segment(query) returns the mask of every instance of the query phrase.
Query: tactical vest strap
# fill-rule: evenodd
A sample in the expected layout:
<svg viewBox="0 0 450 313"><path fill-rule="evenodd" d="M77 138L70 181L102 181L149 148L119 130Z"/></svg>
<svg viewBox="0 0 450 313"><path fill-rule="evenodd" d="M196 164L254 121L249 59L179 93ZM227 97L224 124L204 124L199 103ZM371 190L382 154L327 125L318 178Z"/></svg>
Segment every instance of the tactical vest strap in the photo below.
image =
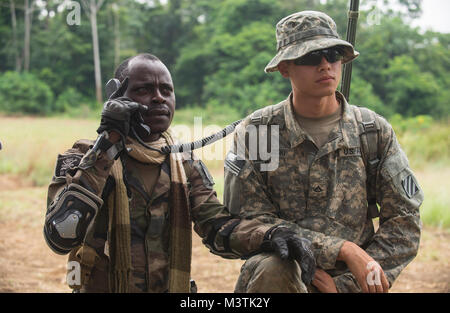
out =
<svg viewBox="0 0 450 313"><path fill-rule="evenodd" d="M268 114L263 114L263 110L261 109L256 111L250 116L251 124L256 125L266 125L268 124L268 120L271 112Z"/></svg>
<svg viewBox="0 0 450 313"><path fill-rule="evenodd" d="M278 108L284 104L282 102L274 106L269 106L258 110L252 113L250 117L250 124L258 127L261 125L270 125L277 122L273 118L273 112ZM269 198L272 199L272 195L267 187L268 179L268 175L267 171L261 171L261 160L254 160L253 165L255 169L255 172L263 184L262 185L264 190ZM267 141L268 149L271 143L269 137Z"/></svg>
<svg viewBox="0 0 450 313"><path fill-rule="evenodd" d="M376 187L377 171L380 160L379 138L380 126L379 122L375 113L367 108L354 106L355 110L355 116L358 123L361 146L363 156L363 160L366 168L366 173L367 179L366 184L368 208L368 214L370 218L375 218L379 216L379 212L376 200ZM270 107L270 109L261 109L254 112L250 117L252 125L269 125L272 121L272 112L274 111L274 107ZM263 176L263 181L267 182L267 178ZM259 169L256 171L260 173Z"/></svg>
<svg viewBox="0 0 450 313"><path fill-rule="evenodd" d="M275 112L281 108L284 104L284 102L280 102L280 103L263 108L258 110L254 112L250 115L250 124L257 125L270 125L275 124L280 126L280 129L283 125L282 124L284 123L284 119L280 120L279 119L274 112Z"/></svg>
<svg viewBox="0 0 450 313"><path fill-rule="evenodd" d="M367 179L366 185L367 189L368 213L369 217L374 218L378 217L379 213L376 200L376 182L378 165L380 161L379 150L379 133L380 127L375 113L363 107L355 107L359 111L355 114L359 127L359 132L364 163L365 163Z"/></svg>

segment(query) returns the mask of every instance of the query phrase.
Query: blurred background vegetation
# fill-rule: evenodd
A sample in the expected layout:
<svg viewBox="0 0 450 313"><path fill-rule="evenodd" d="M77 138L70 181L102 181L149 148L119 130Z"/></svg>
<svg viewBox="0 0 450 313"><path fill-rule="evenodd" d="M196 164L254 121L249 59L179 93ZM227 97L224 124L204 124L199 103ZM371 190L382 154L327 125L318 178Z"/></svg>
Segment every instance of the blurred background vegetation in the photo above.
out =
<svg viewBox="0 0 450 313"><path fill-rule="evenodd" d="M174 124L193 125L195 115L203 117L203 124L226 125L257 109L284 100L290 92L290 84L277 73L267 74L262 70L275 54L275 25L283 17L300 10L317 10L325 12L337 22L339 35L344 39L347 22L348 0L129 0L0 0L0 140L4 146L0 156L0 174L22 176L38 186L45 186L51 178L57 154L67 149L79 138L95 139L99 116L104 99L103 86L112 76L117 65L126 58L142 52L154 53L167 65L173 76L177 101ZM392 124L425 191L426 199L422 211L426 223L450 227L450 196L445 189L450 175L450 104L450 35L410 26L421 14L421 0L362 0L355 47L362 55L354 62L350 99L351 103L368 107L385 116ZM216 180L216 189L221 196L223 184L223 161L206 161ZM380 10L380 3L387 5ZM76 20L77 8L80 14Z"/></svg>
<svg viewBox="0 0 450 313"><path fill-rule="evenodd" d="M289 82L276 73L270 75L263 72L264 67L275 54L275 25L282 17L300 10L322 10L337 22L339 35L345 38L349 0L322 1L318 0L116 0L0 0L0 110L7 113L48 115L66 113L70 115L85 115L92 111L97 115L103 101L102 87L113 74L115 67L126 58L142 52L150 52L162 59L173 75L176 91L178 108L203 107L236 112L243 116L258 108L278 102L286 97L290 90ZM361 13L358 23L356 46L361 55L354 63L351 102L368 107L389 118L396 113L406 116L428 115L436 119L447 118L450 112L448 101L450 97L450 34L427 31L409 25L421 14L421 0L361 0ZM379 9L380 3L385 3L387 9ZM98 48L98 57L92 52ZM99 66L96 74L96 60Z"/></svg>

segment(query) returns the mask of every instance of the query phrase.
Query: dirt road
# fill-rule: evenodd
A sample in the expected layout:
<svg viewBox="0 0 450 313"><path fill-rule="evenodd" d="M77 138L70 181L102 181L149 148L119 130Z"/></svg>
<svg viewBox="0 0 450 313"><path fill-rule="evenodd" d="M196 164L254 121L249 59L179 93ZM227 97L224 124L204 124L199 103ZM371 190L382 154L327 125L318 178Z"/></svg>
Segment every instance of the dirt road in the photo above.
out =
<svg viewBox="0 0 450 313"><path fill-rule="evenodd" d="M42 233L42 227L45 211L46 188L31 186L10 176L0 176L0 292L71 292L65 284L66 256L55 255L45 244ZM393 286L390 292L450 292L450 232L441 230L425 227L423 233L418 256L402 273ZM193 262L192 277L196 280L199 292L232 292L243 261L239 260L226 260L210 254L207 248L202 245L199 237L194 234L193 247Z"/></svg>

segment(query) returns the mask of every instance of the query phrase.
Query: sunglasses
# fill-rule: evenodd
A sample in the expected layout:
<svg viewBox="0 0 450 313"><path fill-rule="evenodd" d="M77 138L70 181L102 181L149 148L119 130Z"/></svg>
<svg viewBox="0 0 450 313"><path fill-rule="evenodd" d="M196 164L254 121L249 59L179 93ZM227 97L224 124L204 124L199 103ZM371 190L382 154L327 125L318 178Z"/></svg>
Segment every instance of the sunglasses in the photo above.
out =
<svg viewBox="0 0 450 313"><path fill-rule="evenodd" d="M338 61L343 59L344 55L344 51L339 48L329 48L327 49L319 50L311 52L302 57L298 58L293 61L295 65L306 65L315 66L319 65L322 61L323 56L330 63L334 63Z"/></svg>

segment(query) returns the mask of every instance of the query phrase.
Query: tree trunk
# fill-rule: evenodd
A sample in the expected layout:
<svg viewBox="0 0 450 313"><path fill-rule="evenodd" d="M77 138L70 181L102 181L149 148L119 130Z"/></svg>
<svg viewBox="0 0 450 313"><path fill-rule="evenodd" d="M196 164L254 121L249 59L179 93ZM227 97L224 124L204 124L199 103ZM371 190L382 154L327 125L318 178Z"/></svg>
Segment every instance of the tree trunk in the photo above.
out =
<svg viewBox="0 0 450 313"><path fill-rule="evenodd" d="M32 12L29 0L25 0L24 3L24 22L25 26L24 43L24 70L25 72L29 71L30 63L30 44L31 22L31 14Z"/></svg>
<svg viewBox="0 0 450 313"><path fill-rule="evenodd" d="M21 70L21 60L18 49L17 44L17 22L15 10L15 4L14 0L10 0L11 21L12 25L12 44L14 52L15 58L15 71L20 72Z"/></svg>
<svg viewBox="0 0 450 313"><path fill-rule="evenodd" d="M113 9L114 19L114 65L116 69L119 64L120 60L120 36L119 13L117 8Z"/></svg>
<svg viewBox="0 0 450 313"><path fill-rule="evenodd" d="M102 93L101 74L100 61L99 44L98 40L97 21L97 12L98 8L95 0L90 0L90 18L92 35L93 45L93 53L94 61L95 77L96 95L96 99L98 103L103 103Z"/></svg>

